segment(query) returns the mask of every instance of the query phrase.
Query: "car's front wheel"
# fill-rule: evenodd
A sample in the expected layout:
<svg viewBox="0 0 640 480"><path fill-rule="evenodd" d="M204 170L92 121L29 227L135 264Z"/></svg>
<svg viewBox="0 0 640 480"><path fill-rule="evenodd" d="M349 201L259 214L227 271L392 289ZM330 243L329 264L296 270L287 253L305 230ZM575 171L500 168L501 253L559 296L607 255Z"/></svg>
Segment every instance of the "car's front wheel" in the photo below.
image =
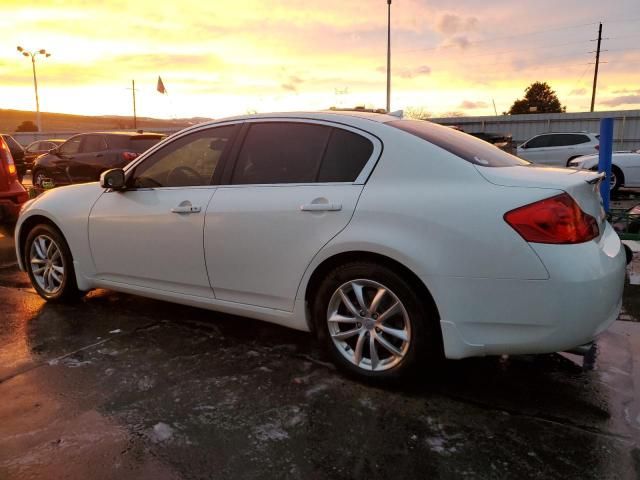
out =
<svg viewBox="0 0 640 480"><path fill-rule="evenodd" d="M47 224L42 224L35 227L29 232L25 245L25 261L29 277L34 288L41 297L48 301L63 301L77 299L81 294L77 287L71 252L65 240L58 230Z"/></svg>
<svg viewBox="0 0 640 480"><path fill-rule="evenodd" d="M437 359L442 358L441 335L435 314L417 294L414 287L391 268L367 262L355 262L333 269L321 284L314 303L314 316L318 326L323 329L326 335L329 351L335 362L342 368L361 377L381 379L391 379L404 376L410 372L423 360L428 358Z"/></svg>

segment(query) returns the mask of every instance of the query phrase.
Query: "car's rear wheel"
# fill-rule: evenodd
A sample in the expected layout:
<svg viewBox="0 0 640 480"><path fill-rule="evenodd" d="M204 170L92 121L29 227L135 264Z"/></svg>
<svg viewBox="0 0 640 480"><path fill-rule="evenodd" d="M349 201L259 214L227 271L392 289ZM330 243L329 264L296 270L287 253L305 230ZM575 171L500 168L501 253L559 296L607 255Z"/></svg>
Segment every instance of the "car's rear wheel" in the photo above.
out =
<svg viewBox="0 0 640 480"><path fill-rule="evenodd" d="M32 174L32 184L41 188L42 188L43 184L43 183L47 178L46 173L41 170L35 170Z"/></svg>
<svg viewBox="0 0 640 480"><path fill-rule="evenodd" d="M617 166L613 165L611 171L610 191L613 194L617 193L619 189L622 185L624 180L622 171Z"/></svg>
<svg viewBox="0 0 640 480"><path fill-rule="evenodd" d="M417 295L412 285L390 268L372 263L354 262L334 269L321 284L314 303L314 316L318 326L326 334L329 352L337 364L348 372L362 377L385 380L401 377L411 372L425 358L438 359L442 358L441 337L436 316Z"/></svg>
<svg viewBox="0 0 640 480"><path fill-rule="evenodd" d="M58 230L48 224L42 224L33 228L28 234L25 246L25 260L27 271L33 286L39 295L48 301L63 301L77 299L81 294L77 287L72 257L68 246L65 240Z"/></svg>

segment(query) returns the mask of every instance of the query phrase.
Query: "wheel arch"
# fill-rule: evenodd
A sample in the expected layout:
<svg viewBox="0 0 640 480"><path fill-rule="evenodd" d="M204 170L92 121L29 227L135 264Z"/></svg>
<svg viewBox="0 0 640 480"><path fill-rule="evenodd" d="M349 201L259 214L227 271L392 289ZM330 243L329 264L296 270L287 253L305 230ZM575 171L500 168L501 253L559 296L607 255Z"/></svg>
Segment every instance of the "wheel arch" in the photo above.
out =
<svg viewBox="0 0 640 480"><path fill-rule="evenodd" d="M321 336L323 330L316 325L312 315L309 312L309 304L311 292L318 287L320 283L331 270L346 263L355 261L362 262L369 262L384 265L402 275L418 291L420 298L424 299L426 306L434 315L436 322L440 320L439 312L435 301L429 289L419 277L409 268L399 261L388 256L375 252L359 250L351 250L335 254L325 259L315 267L308 280L305 288L304 295L305 304L307 307L307 313L306 317L309 329L317 336Z"/></svg>
<svg viewBox="0 0 640 480"><path fill-rule="evenodd" d="M26 269L25 256L25 244L30 231L38 225L43 224L50 225L58 231L62 237L66 239L60 227L50 218L41 214L34 214L24 220L20 225L16 244L18 261L22 270Z"/></svg>
<svg viewBox="0 0 640 480"><path fill-rule="evenodd" d="M621 179L620 184L620 186L624 186L625 184L625 177L624 170L616 164L612 163L612 170L615 168L619 174Z"/></svg>

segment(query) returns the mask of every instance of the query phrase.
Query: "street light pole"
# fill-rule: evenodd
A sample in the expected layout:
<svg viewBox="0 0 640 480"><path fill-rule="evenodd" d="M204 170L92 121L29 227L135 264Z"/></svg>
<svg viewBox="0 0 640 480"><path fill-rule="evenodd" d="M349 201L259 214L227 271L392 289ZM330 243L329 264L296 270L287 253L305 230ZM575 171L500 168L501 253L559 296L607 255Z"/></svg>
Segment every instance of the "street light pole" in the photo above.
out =
<svg viewBox="0 0 640 480"><path fill-rule="evenodd" d="M23 56L27 57L31 57L32 65L33 77L35 94L36 104L36 120L38 132L42 131L41 126L41 118L39 104L39 100L37 78L36 72L35 59L36 55L40 54L45 56L46 58L52 55L44 49L39 50L34 52L30 52L26 50L22 47L18 45L17 49Z"/></svg>
<svg viewBox="0 0 640 480"><path fill-rule="evenodd" d="M390 97L391 81L390 77L391 47L390 36L391 8L392 0L387 0L388 10L388 15L387 48L387 82L386 105L386 109L388 113L390 110Z"/></svg>

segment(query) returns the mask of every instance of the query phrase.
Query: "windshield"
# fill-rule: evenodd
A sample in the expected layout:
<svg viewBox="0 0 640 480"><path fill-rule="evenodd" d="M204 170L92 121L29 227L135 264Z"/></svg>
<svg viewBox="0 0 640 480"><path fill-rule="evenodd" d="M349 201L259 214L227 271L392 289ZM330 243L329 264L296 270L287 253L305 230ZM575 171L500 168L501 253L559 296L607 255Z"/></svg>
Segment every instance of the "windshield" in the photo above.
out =
<svg viewBox="0 0 640 480"><path fill-rule="evenodd" d="M3 137L5 140L10 149L15 150L22 150L23 148L12 136L8 135L4 135Z"/></svg>
<svg viewBox="0 0 640 480"><path fill-rule="evenodd" d="M473 164L490 167L505 167L531 164L527 161L516 157L484 141L462 132L426 121L414 120L398 120L385 123L388 125L412 134L457 156Z"/></svg>

